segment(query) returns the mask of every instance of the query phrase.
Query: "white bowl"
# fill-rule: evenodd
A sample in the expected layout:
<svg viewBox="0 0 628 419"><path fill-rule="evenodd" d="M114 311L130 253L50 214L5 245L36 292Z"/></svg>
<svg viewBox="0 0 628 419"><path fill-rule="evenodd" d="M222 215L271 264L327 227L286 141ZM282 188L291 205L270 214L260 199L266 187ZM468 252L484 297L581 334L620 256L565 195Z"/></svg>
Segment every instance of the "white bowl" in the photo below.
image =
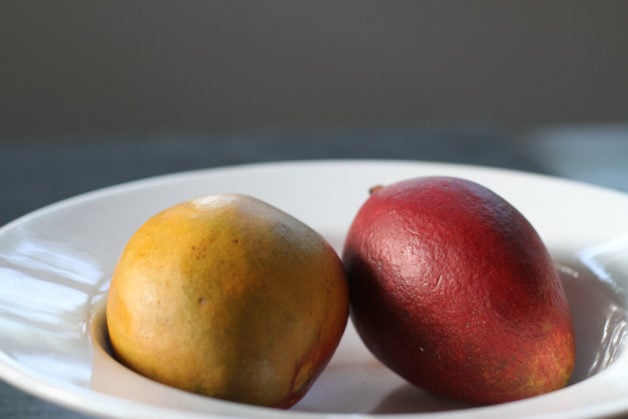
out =
<svg viewBox="0 0 628 419"><path fill-rule="evenodd" d="M192 417L354 418L375 415L383 417L406 413L408 418L450 418L470 416L481 418L545 417L568 418L628 413L628 358L625 354L628 275L628 195L556 178L498 169L433 163L389 161L312 161L240 166L182 173L133 182L85 194L44 208L0 228L0 377L17 387L42 398L89 414L123 418ZM237 192L253 195L289 212L319 231L340 251L346 231L371 186L422 175L449 175L472 179L494 190L520 209L538 230L560 269L574 317L577 346L576 370L569 386L552 393L512 403L480 407L467 406L433 397L407 384L370 355L350 324L333 359L306 397L289 411L242 405L187 393L148 380L117 363L107 351L102 310L112 269L128 238L149 216L177 202L212 193Z"/></svg>

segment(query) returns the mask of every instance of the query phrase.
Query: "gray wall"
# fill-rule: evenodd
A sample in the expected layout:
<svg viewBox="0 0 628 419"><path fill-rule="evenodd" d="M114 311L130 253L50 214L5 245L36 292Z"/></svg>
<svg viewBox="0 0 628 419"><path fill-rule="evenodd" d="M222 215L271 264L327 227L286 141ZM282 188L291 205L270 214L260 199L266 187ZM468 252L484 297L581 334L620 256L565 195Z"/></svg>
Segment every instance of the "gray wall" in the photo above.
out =
<svg viewBox="0 0 628 419"><path fill-rule="evenodd" d="M118 133L207 132L268 128L462 121L476 121L508 127L523 127L559 123L615 122L628 120L628 1L319 1L309 2L287 1L11 1L0 2L0 140Z"/></svg>

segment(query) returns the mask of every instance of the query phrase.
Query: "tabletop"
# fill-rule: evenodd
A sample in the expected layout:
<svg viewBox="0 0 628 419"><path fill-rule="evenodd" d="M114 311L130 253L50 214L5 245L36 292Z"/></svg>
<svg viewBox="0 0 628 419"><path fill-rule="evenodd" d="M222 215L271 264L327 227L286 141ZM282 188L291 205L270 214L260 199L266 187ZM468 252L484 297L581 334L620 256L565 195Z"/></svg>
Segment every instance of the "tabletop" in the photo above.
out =
<svg viewBox="0 0 628 419"><path fill-rule="evenodd" d="M0 145L0 226L35 209L81 193L124 182L174 172L260 162L331 159L385 159L446 162L506 168L563 177L628 192L628 169L625 164L628 153L628 125L551 127L509 135L497 129L476 124L436 125L425 126L387 127L367 127L300 131L292 130L267 130L262 132L230 134L167 134L135 136L106 136L95 138L66 138L55 141L15 142ZM63 419L88 417L38 399L0 380L0 418L54 418Z"/></svg>

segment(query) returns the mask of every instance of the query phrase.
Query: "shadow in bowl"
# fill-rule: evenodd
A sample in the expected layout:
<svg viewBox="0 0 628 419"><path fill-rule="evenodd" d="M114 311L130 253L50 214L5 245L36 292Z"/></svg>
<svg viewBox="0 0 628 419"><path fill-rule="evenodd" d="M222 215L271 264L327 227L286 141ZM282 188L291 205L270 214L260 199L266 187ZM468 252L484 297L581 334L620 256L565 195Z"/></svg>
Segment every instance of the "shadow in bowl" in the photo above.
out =
<svg viewBox="0 0 628 419"><path fill-rule="evenodd" d="M443 399L417 388L409 383L406 383L388 394L379 403L376 407L369 412L373 414L427 413L452 410L467 409L475 407L474 405Z"/></svg>

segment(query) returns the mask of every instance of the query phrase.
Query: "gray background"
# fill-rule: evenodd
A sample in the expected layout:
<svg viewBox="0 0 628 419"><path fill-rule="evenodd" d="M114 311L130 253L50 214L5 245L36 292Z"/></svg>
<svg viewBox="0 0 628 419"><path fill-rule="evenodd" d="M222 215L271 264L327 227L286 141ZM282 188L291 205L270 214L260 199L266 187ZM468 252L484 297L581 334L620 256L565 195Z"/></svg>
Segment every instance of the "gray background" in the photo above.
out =
<svg viewBox="0 0 628 419"><path fill-rule="evenodd" d="M628 87L628 1L497 1L266 1L0 0L0 225L37 208L80 193L129 180L173 172L235 164L301 159L370 158L426 160L504 167L571 178L628 192ZM86 416L38 399L0 381L0 418L82 418Z"/></svg>
<svg viewBox="0 0 628 419"><path fill-rule="evenodd" d="M2 1L0 5L0 140L93 140L122 133L140 136L157 132L184 133L248 132L271 129L404 124L466 122L494 125L509 131L550 124L624 122L628 114L628 1L498 1L340 1L94 1Z"/></svg>

